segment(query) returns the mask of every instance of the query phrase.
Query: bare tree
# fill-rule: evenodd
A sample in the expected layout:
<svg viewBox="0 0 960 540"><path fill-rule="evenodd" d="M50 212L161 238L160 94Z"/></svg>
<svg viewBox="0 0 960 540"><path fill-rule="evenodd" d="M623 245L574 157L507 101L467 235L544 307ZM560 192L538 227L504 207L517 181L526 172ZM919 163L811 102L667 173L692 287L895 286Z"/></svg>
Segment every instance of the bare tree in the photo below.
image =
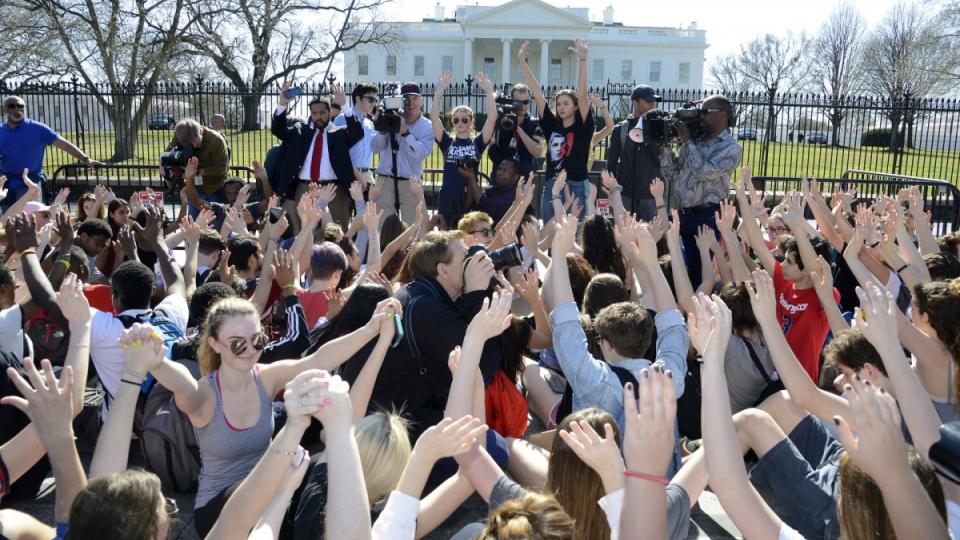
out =
<svg viewBox="0 0 960 540"><path fill-rule="evenodd" d="M167 64L176 54L180 32L189 26L188 4L197 0L115 0L109 2L58 0L13 0L18 8L28 11L33 18L40 17L56 34L56 46L60 48L58 60L79 76L105 111L114 128L115 138L113 155L108 159L115 162L135 158L139 132L154 97L149 90L138 95L136 89L153 87L166 73Z"/></svg>
<svg viewBox="0 0 960 540"><path fill-rule="evenodd" d="M904 108L902 98L907 91L914 96L924 96L950 90L953 82L947 74L956 69L957 62L942 52L940 36L942 31L936 19L928 19L918 5L907 5L901 3L893 7L883 20L870 35L865 46L864 65L867 88L873 93L888 99L890 106L885 114L891 122L892 133L898 133L903 122L905 132L900 141L905 141L908 147L913 147L913 126L915 118L908 108ZM890 150L896 150L896 144L891 137Z"/></svg>
<svg viewBox="0 0 960 540"><path fill-rule="evenodd" d="M338 54L368 43L392 44L399 37L391 24L381 22L379 9L391 0L346 0L342 3L332 3L327 0L207 0L216 7L198 18L198 25L183 37L192 54L211 59L219 71L230 80L241 94L244 113L242 128L246 130L257 129L257 119L262 97L269 87L300 72L321 68Z"/></svg>
<svg viewBox="0 0 960 540"><path fill-rule="evenodd" d="M863 75L862 56L866 24L862 16L849 1L836 6L818 32L810 55L811 69L811 78L814 89L820 93L830 102L823 110L829 120L832 131L831 144L837 147L840 143L840 130L848 110L843 106L844 98L863 90Z"/></svg>
<svg viewBox="0 0 960 540"><path fill-rule="evenodd" d="M62 77L66 73L65 66L57 60L58 55L55 45L57 38L55 31L45 24L40 24L30 12L13 3L0 3L0 33L4 36L0 43L0 79L15 77L26 83L45 79Z"/></svg>
<svg viewBox="0 0 960 540"><path fill-rule="evenodd" d="M807 51L807 40L804 34L790 34L783 37L767 34L751 41L742 47L737 59L737 66L742 76L754 85L767 91L788 94L803 88L809 78L809 64L804 61ZM783 104L769 106L767 127L765 137L772 141L776 140L776 120Z"/></svg>
<svg viewBox="0 0 960 540"><path fill-rule="evenodd" d="M710 85L715 89L728 97L733 101L738 98L746 98L746 94L755 89L755 85L753 81L745 77L740 69L737 56L733 54L728 54L715 60L709 67L710 79ZM734 113L739 125L743 125L742 120L746 120L751 116L748 112L749 105L738 104L733 103Z"/></svg>

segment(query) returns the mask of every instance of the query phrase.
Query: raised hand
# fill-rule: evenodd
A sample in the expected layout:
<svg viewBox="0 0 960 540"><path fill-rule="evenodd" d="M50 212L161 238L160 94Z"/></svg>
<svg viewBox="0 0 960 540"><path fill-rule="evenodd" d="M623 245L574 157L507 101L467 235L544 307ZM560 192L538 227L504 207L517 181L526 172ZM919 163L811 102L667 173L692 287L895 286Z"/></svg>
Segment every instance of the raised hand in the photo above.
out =
<svg viewBox="0 0 960 540"><path fill-rule="evenodd" d="M320 187L317 198L322 201L329 205L335 197L338 188L335 184L331 183Z"/></svg>
<svg viewBox="0 0 960 540"><path fill-rule="evenodd" d="M606 102L598 94L592 93L588 96L591 102L591 103L598 111L602 111L607 109Z"/></svg>
<svg viewBox="0 0 960 540"><path fill-rule="evenodd" d="M68 273L64 278L57 295L57 303L61 310L65 318L75 325L83 324L91 319L91 315L89 303L83 292L83 283L77 278L76 274Z"/></svg>
<svg viewBox="0 0 960 540"><path fill-rule="evenodd" d="M578 422L574 421L569 424L569 430L558 430L558 435L580 459L600 476L606 486L611 481L622 483L623 463L613 428L609 423L604 424L604 438L600 436L588 422L582 420Z"/></svg>
<svg viewBox="0 0 960 540"><path fill-rule="evenodd" d="M701 225L698 230L697 234L695 236L695 243L700 251L709 251L711 245L715 240L715 235L713 229L706 225Z"/></svg>
<svg viewBox="0 0 960 540"><path fill-rule="evenodd" d="M485 342L488 339L501 334L510 324L511 318L510 311L512 303L512 291L494 292L492 298L484 300L481 308L468 326L466 336Z"/></svg>
<svg viewBox="0 0 960 540"><path fill-rule="evenodd" d="M235 266L229 264L231 252L227 249L221 251L220 263L219 264L221 276L221 281L230 286L232 286L237 279L237 271Z"/></svg>
<svg viewBox="0 0 960 540"><path fill-rule="evenodd" d="M39 193L39 186L29 178L29 169L25 168L22 174L22 182L27 186L29 193Z"/></svg>
<svg viewBox="0 0 960 540"><path fill-rule="evenodd" d="M296 284L296 277L293 258L288 251L278 248L274 255L274 261L271 267L277 282L280 286L285 288Z"/></svg>
<svg viewBox="0 0 960 540"><path fill-rule="evenodd" d="M14 368L7 368L7 374L22 396L6 396L0 399L0 404L13 406L25 413L36 428L46 447L58 443L66 435L72 436L72 426L74 402L72 398L73 376L73 368L69 366L65 367L59 380L54 373L50 360L41 361L42 374L38 371L30 357L25 357L22 363L27 377L26 381Z"/></svg>
<svg viewBox="0 0 960 540"><path fill-rule="evenodd" d="M659 177L655 177L651 182L650 187L651 194L656 202L658 204L662 204L665 190L665 187L663 182Z"/></svg>
<svg viewBox="0 0 960 540"><path fill-rule="evenodd" d="M275 223L268 223L267 227L268 229L269 239L276 241L280 239L289 226L289 222L285 212Z"/></svg>
<svg viewBox="0 0 960 540"><path fill-rule="evenodd" d="M287 107L289 102L288 98L285 95L286 91L292 87L292 81L288 80L284 80L281 85L278 98L278 102L279 106L283 107Z"/></svg>
<svg viewBox="0 0 960 540"><path fill-rule="evenodd" d="M643 369L639 380L639 411L632 383L626 384L624 390L624 404L625 428L623 452L627 468L633 471L652 476L661 477L666 470L673 453L676 405L674 374L669 371L663 371L658 367Z"/></svg>
<svg viewBox="0 0 960 540"><path fill-rule="evenodd" d="M537 300L539 296L539 275L535 268L526 268L517 277L513 284L514 288L519 295L526 300L529 305Z"/></svg>
<svg viewBox="0 0 960 540"><path fill-rule="evenodd" d="M268 182L268 176L267 172L265 168L260 161L254 160L251 163L251 167L253 170L255 178L256 178L262 182Z"/></svg>
<svg viewBox="0 0 960 540"><path fill-rule="evenodd" d="M563 191L566 185L567 174L565 170L560 172L557 176L553 185L551 191L553 198L557 198Z"/></svg>
<svg viewBox="0 0 960 540"><path fill-rule="evenodd" d="M818 257L818 263L817 268L810 271L810 276L816 289L830 296L833 294L833 281L832 268L822 255Z"/></svg>
<svg viewBox="0 0 960 540"><path fill-rule="evenodd" d="M70 192L70 187L65 187L60 189L57 194L51 206L63 205L66 202Z"/></svg>
<svg viewBox="0 0 960 540"><path fill-rule="evenodd" d="M373 231L377 230L381 219L383 215L383 210L378 210L377 202L371 201L367 203L363 217L363 223L366 229Z"/></svg>
<svg viewBox="0 0 960 540"><path fill-rule="evenodd" d="M332 378L326 370L311 369L300 373L284 386L284 406L287 416L287 422L303 426L309 424L310 417L316 414L325 406L331 404L333 400L328 396L322 396L321 391L328 389Z"/></svg>
<svg viewBox="0 0 960 540"><path fill-rule="evenodd" d="M411 177L408 182L408 185L412 194L415 196L418 201L424 201L425 199L424 190L422 182L419 178ZM374 195L370 195L371 200L375 199Z"/></svg>
<svg viewBox="0 0 960 540"><path fill-rule="evenodd" d="M137 251L137 245L134 232L131 226L127 225L118 230L118 235L117 242L121 251L129 258L133 258ZM192 235L193 230L192 226L189 234L185 228L184 233L185 239L188 235ZM199 229L197 231L195 243L199 241Z"/></svg>
<svg viewBox="0 0 960 540"><path fill-rule="evenodd" d="M436 91L437 93L444 92L451 86L453 81L453 76L451 71L447 70L442 73L438 81Z"/></svg>
<svg viewBox="0 0 960 540"><path fill-rule="evenodd" d="M588 47L585 41L579 38L575 38L573 46L567 48L577 56L578 60L586 60L588 56Z"/></svg>
<svg viewBox="0 0 960 540"><path fill-rule="evenodd" d="M125 360L125 372L129 372L139 378L141 382L148 372L157 369L163 364L167 350L164 344L162 335L150 324L134 323L130 328L123 331L118 341L120 348L124 350Z"/></svg>
<svg viewBox="0 0 960 540"><path fill-rule="evenodd" d="M601 170L601 180L602 186L605 190L608 193L615 188L619 186L619 183L615 176L610 172L607 169Z"/></svg>
<svg viewBox="0 0 960 540"><path fill-rule="evenodd" d="M236 208L241 209L245 206L248 201L250 197L253 186L249 184L244 184L241 188L238 193L233 206Z"/></svg>
<svg viewBox="0 0 960 540"><path fill-rule="evenodd" d="M755 317L759 320L763 317L771 317L776 318L776 295L772 279L765 269L757 268L752 272L753 284L748 286L750 301Z"/></svg>
<svg viewBox="0 0 960 540"><path fill-rule="evenodd" d="M699 293L692 298L693 311L688 314L687 325L691 343L701 356L705 354L708 345L717 325L717 320L715 319L711 310L711 299L702 293Z"/></svg>
<svg viewBox="0 0 960 540"><path fill-rule="evenodd" d="M461 454L470 450L487 431L487 426L472 416L467 415L455 421L450 418L445 418L435 425L427 429L416 442L414 449L414 453L422 453L432 461Z"/></svg>
<svg viewBox="0 0 960 540"><path fill-rule="evenodd" d="M560 215L555 218L555 224L556 230L552 242L552 257L564 257L572 251L576 236L577 222L576 218L571 219L567 216Z"/></svg>
<svg viewBox="0 0 960 540"><path fill-rule="evenodd" d="M352 199L357 203L363 202L363 185L358 181L353 181L349 189L349 193Z"/></svg>
<svg viewBox="0 0 960 540"><path fill-rule="evenodd" d="M347 99L343 90L342 86L338 83L331 84L331 90L332 102L341 106L341 107L347 104Z"/></svg>
<svg viewBox="0 0 960 540"><path fill-rule="evenodd" d="M342 291L333 289L331 290L323 291L323 294L328 303L328 312L327 319L334 319L341 311L347 300Z"/></svg>
<svg viewBox="0 0 960 540"><path fill-rule="evenodd" d="M494 91L494 86L492 82L484 72L480 72L475 75L475 81L479 88L484 91L488 95Z"/></svg>
<svg viewBox="0 0 960 540"><path fill-rule="evenodd" d="M737 215L736 206L731 202L724 200L721 203L721 208L719 212L715 212L715 221L718 229L724 234L728 233L733 231L734 222Z"/></svg>
<svg viewBox="0 0 960 540"><path fill-rule="evenodd" d="M539 227L536 223L526 222L521 226L521 236L520 240L523 247L524 247L532 254L536 254L540 252L539 245L540 234Z"/></svg>
<svg viewBox="0 0 960 540"><path fill-rule="evenodd" d="M379 332L382 323L384 319L391 318L396 314L402 315L402 307L399 301L394 298L388 298L379 302L371 318L366 324L364 328L371 334L375 334Z"/></svg>
<svg viewBox="0 0 960 540"><path fill-rule="evenodd" d="M529 46L530 42L528 41L524 41L519 48L517 57L519 65L525 65L527 62L527 50Z"/></svg>
<svg viewBox="0 0 960 540"><path fill-rule="evenodd" d="M856 465L872 478L881 480L893 470L909 469L907 458L907 446L903 438L900 413L896 402L888 393L866 381L853 380L851 384L846 384L844 396L849 400L851 414L846 417L834 417L837 427L838 438Z"/></svg>
<svg viewBox="0 0 960 540"><path fill-rule="evenodd" d="M325 428L329 429L335 426L342 427L349 427L352 423L353 414L349 394L349 384L338 376L331 376L325 388L319 388L318 395L322 406L312 415L323 424Z"/></svg>
<svg viewBox="0 0 960 540"><path fill-rule="evenodd" d="M60 239L59 247L63 253L64 248L68 248L74 244L75 236L75 232L72 226L69 213L65 209L58 211L55 217L56 226L55 231Z"/></svg>
<svg viewBox="0 0 960 540"><path fill-rule="evenodd" d="M201 230L205 230L209 228L211 223L215 220L215 214L213 210L209 208L204 208L199 212L198 216L195 221L196 226Z"/></svg>
<svg viewBox="0 0 960 540"><path fill-rule="evenodd" d="M879 350L891 345L897 346L897 306L891 294L886 288L882 288L872 282L867 284L866 288L857 288L856 292L861 304L854 313L857 327L873 346Z"/></svg>

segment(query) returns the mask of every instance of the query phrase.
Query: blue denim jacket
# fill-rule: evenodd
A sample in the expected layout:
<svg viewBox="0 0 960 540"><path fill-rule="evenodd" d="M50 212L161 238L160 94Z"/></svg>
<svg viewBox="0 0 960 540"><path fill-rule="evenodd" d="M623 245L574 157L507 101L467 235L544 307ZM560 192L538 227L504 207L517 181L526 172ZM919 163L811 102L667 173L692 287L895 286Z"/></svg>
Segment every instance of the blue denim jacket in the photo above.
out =
<svg viewBox="0 0 960 540"><path fill-rule="evenodd" d="M573 389L573 410L596 407L609 413L615 417L622 433L624 427L623 386L605 361L592 357L588 350L586 338L575 303L571 302L557 306L551 313L551 322L553 326L553 346L564 375ZM659 312L655 318L657 333L657 352L655 363L673 372L677 398L683 393L689 337L680 311L676 309ZM619 362L617 366L627 369L639 379L641 369L651 366L652 361L644 359L630 359Z"/></svg>

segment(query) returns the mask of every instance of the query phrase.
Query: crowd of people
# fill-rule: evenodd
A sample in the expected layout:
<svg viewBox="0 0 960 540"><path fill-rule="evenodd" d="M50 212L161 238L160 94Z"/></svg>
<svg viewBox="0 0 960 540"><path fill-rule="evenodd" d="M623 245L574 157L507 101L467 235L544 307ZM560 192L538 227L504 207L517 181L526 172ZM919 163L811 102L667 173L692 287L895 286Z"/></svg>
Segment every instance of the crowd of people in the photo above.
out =
<svg viewBox="0 0 960 540"><path fill-rule="evenodd" d="M946 538L960 531L960 488L933 468L942 424L960 419L960 326L960 235L935 236L919 190L903 189L895 197L859 198L855 190L822 193L816 180L802 178L799 191L763 195L755 191L748 164L734 183L741 152L729 133L734 113L722 95L699 102L702 130L693 138L680 123L677 145L644 139L643 120L658 98L648 86L634 90L632 115L615 127L604 109L606 132L597 132L586 82L588 47L578 40L571 49L580 61L580 87L547 98L526 64L526 44L518 52L525 83L512 86L510 97L522 106L514 130L504 130L493 113L478 127L472 109L458 105L449 113L452 133L442 124L441 97L453 78L444 73L427 119L417 83L404 83L397 130L378 120L378 86L363 84L309 101L310 119L293 118L291 84L284 84L271 127L280 143L254 167L256 187L228 178L229 147L217 130L181 120L171 145L194 149L183 165L180 216L168 221L161 199L140 191L123 200L104 184L78 197L73 213L67 187L44 205L43 149L50 144L99 165L47 127L27 119L23 100L7 97L0 141L3 164L3 264L0 268L0 361L9 379L0 384L0 497L31 497L51 470L56 483L54 524L16 510L0 510L0 536L8 538L165 539L177 512L173 493L195 492L193 524L200 538L418 539L436 530L476 492L489 506L488 515L452 534L453 539L687 538L692 508L708 486L745 539ZM437 207L431 209L420 177L435 143L446 158ZM592 148L612 130L609 159L596 184L589 177ZM89 468L80 461L76 440L81 428L97 438ZM536 162L546 150L542 198L534 208ZM493 166L488 187L476 172L485 151ZM493 83L480 73L476 79L495 112Z"/></svg>

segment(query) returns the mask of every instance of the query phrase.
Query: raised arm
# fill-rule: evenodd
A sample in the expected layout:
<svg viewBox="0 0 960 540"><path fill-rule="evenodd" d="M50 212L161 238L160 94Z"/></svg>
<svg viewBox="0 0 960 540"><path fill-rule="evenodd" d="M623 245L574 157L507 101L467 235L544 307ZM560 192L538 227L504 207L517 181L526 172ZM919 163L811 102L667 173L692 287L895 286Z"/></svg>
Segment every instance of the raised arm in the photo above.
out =
<svg viewBox="0 0 960 540"><path fill-rule="evenodd" d="M451 71L445 71L442 74L436 86L435 94L432 99L430 116L434 137L438 144L442 141L443 135L445 131L441 118L441 113L443 97L444 93L452 84L453 77Z"/></svg>
<svg viewBox="0 0 960 540"><path fill-rule="evenodd" d="M578 97L579 111L581 120L586 121L590 111L590 103L588 94L587 77L588 65L587 67L588 49L586 42L579 38L575 38L573 46L568 49L577 57L579 65L577 93Z"/></svg>
<svg viewBox="0 0 960 540"><path fill-rule="evenodd" d="M486 93L486 104L487 116L481 131L482 139L484 144L489 144L493 138L495 131L497 119L496 95L493 84L484 72L476 73L475 79L478 85Z"/></svg>
<svg viewBox="0 0 960 540"><path fill-rule="evenodd" d="M734 281L739 282L749 281L751 276L747 267L740 249L740 242L733 228L734 221L736 217L736 208L734 204L725 200L721 202L721 211L715 215L716 224L728 253Z"/></svg>
<svg viewBox="0 0 960 540"><path fill-rule="evenodd" d="M817 266L810 269L810 276L812 280L816 294L821 305L826 314L831 332L835 335L839 332L851 327L843 317L834 295L833 278L831 265L821 256L817 256Z"/></svg>
<svg viewBox="0 0 960 540"><path fill-rule="evenodd" d="M776 310L776 296L772 279L766 271L758 269L753 272L753 282L750 288L750 302L777 371L786 388L789 392L791 401L829 423L837 415L847 414L849 410L846 400L834 394L820 390L801 365L787 342L777 319Z"/></svg>
<svg viewBox="0 0 960 540"><path fill-rule="evenodd" d="M4 223L9 219L21 213L28 201L39 201L41 196L39 186L29 178L29 170L24 168L23 175L23 182L27 187L27 191L0 216L0 220Z"/></svg>
<svg viewBox="0 0 960 540"><path fill-rule="evenodd" d="M522 70L524 81L530 89L536 105L538 116L542 117L545 108L547 103L540 85L534 76L527 62L527 49L529 45L529 41L524 41L521 46L518 52L518 63Z"/></svg>
<svg viewBox="0 0 960 540"><path fill-rule="evenodd" d="M350 390L350 399L353 406L353 420L355 424L366 415L375 384L386 355L393 341L396 332L394 316L390 315L381 321L379 337L373 349L368 357Z"/></svg>
<svg viewBox="0 0 960 540"><path fill-rule="evenodd" d="M782 526L782 522L751 485L745 474L739 439L733 423L724 369L724 353L731 334L732 324L730 311L722 301L701 297L698 313L690 316L688 325L692 340L703 358L702 411L703 442L708 449L706 458L711 487L719 498L723 507L746 539L771 539L779 537Z"/></svg>
<svg viewBox="0 0 960 540"><path fill-rule="evenodd" d="M910 212L914 219L915 223L917 237L921 254L925 255L940 252L939 246L934 235L927 215L924 211L924 203L918 187L914 186L910 190L908 202Z"/></svg>
<svg viewBox="0 0 960 540"><path fill-rule="evenodd" d="M692 300L694 292L684 259L680 243L679 218L676 210L672 210L673 219L670 223L666 237L670 258L672 275L678 304L685 313L693 312Z"/></svg>
<svg viewBox="0 0 960 540"><path fill-rule="evenodd" d="M590 102L602 116L604 123L604 127L600 130L594 133L591 142L591 153L594 145L598 144L609 136L613 130L614 126L614 122L606 104L598 94L589 94Z"/></svg>
<svg viewBox="0 0 960 540"><path fill-rule="evenodd" d="M21 254L21 265L24 280L30 293L30 301L21 305L24 320L31 318L40 310L44 310L55 320L62 324L64 320L56 301L55 293L46 275L41 268L37 252L36 216L32 215L28 216L21 214L14 219L13 224L16 250Z"/></svg>
<svg viewBox="0 0 960 540"><path fill-rule="evenodd" d="M736 196L740 210L743 228L750 246L757 255L761 264L766 271L773 274L776 262L769 250L754 216L750 202L747 198L744 188L745 184L752 182L752 174L749 166L743 165L741 178L736 188Z"/></svg>

